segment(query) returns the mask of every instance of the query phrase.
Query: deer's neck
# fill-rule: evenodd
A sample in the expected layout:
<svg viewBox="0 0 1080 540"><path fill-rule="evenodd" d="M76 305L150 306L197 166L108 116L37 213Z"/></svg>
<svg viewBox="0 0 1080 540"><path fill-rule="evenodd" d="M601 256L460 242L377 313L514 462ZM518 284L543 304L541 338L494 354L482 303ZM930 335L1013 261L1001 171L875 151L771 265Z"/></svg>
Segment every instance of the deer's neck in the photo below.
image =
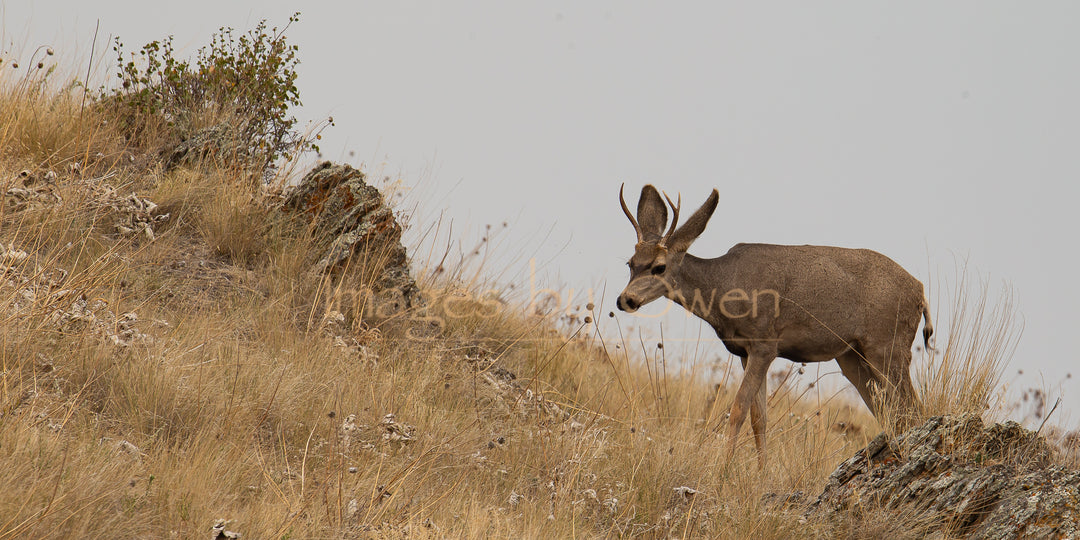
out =
<svg viewBox="0 0 1080 540"><path fill-rule="evenodd" d="M714 259L702 259L686 254L682 261L677 283L667 296L698 317L716 327L721 323L724 316L721 306L725 295L729 292L729 273L722 257Z"/></svg>

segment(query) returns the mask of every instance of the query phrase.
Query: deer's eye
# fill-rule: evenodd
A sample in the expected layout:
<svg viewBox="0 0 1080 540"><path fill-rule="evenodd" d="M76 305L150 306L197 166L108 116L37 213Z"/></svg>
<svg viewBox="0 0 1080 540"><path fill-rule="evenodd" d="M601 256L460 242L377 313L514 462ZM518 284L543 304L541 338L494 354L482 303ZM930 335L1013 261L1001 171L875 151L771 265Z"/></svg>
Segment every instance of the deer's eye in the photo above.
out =
<svg viewBox="0 0 1080 540"><path fill-rule="evenodd" d="M651 269L651 273L654 275L658 275L664 273L666 269L666 265L662 264L660 265L655 266Z"/></svg>

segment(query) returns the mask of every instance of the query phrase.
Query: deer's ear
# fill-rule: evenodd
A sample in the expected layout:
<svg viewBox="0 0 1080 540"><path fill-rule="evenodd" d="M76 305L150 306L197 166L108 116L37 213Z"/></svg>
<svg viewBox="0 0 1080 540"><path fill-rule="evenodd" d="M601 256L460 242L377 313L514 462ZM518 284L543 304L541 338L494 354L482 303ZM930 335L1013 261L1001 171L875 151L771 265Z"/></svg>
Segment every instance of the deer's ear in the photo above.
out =
<svg viewBox="0 0 1080 540"><path fill-rule="evenodd" d="M719 196L718 191L714 189L704 204L696 211L673 233L669 249L676 252L683 252L687 250L693 242L700 236L718 205L718 200Z"/></svg>
<svg viewBox="0 0 1080 540"><path fill-rule="evenodd" d="M650 184L643 187L639 201L637 213L643 239L647 241L657 241L663 233L667 222L667 207L657 189Z"/></svg>

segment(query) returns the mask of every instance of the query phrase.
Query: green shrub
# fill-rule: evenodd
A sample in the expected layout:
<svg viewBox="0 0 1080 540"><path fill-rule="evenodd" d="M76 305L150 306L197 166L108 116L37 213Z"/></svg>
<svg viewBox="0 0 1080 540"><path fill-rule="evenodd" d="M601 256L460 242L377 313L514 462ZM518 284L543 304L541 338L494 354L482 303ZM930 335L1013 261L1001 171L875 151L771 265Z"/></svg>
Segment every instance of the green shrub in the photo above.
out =
<svg viewBox="0 0 1080 540"><path fill-rule="evenodd" d="M169 139L186 139L208 123L208 119L228 121L235 130L235 138L242 143L241 154L266 168L272 168L274 161L281 157L288 159L296 152L318 149L314 142L295 130L296 119L288 114L289 107L302 105L296 85L297 46L288 44L284 31L300 17L297 11L283 28L267 28L267 20L262 20L251 30L237 37L231 27L222 27L212 37L209 45L199 49L194 63L176 58L172 37L147 43L136 53L125 54L124 45L119 38L115 38L113 49L117 55L119 86L109 91L102 90L102 98L124 107L129 139L137 143L143 142L163 127Z"/></svg>

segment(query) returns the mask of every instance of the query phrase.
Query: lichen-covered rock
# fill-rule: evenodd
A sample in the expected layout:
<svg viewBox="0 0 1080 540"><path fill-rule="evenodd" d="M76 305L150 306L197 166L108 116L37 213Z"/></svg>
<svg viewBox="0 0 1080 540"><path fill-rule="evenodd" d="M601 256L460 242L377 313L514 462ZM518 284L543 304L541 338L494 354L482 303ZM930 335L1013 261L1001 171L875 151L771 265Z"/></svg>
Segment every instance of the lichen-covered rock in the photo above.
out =
<svg viewBox="0 0 1080 540"><path fill-rule="evenodd" d="M173 146L168 147L160 151L160 158L166 171L182 165L195 165L209 159L219 164L246 160L249 152L246 146L240 142L242 138L235 127L226 122L199 130L189 137Z"/></svg>
<svg viewBox="0 0 1080 540"><path fill-rule="evenodd" d="M895 513L898 519L915 523L930 530L948 530L950 535L984 539L1042 538L1076 537L1080 532L1080 473L1050 465L1050 449L1044 440L1014 422L985 426L977 415L966 415L957 417L936 417L894 439L883 433L833 471L823 491L807 510L807 516L834 516L840 513L880 510Z"/></svg>
<svg viewBox="0 0 1080 540"><path fill-rule="evenodd" d="M327 161L319 164L304 176L296 187L286 198L282 208L287 211L299 212L314 224L320 236L326 238L325 248L314 267L315 272L328 272L341 268L347 263L355 267L379 266L381 271L373 286L374 291L383 301L396 304L391 312L411 307L417 299L418 289L409 272L406 249L401 243L402 229L379 191L366 183L362 172L348 165L340 165Z"/></svg>

